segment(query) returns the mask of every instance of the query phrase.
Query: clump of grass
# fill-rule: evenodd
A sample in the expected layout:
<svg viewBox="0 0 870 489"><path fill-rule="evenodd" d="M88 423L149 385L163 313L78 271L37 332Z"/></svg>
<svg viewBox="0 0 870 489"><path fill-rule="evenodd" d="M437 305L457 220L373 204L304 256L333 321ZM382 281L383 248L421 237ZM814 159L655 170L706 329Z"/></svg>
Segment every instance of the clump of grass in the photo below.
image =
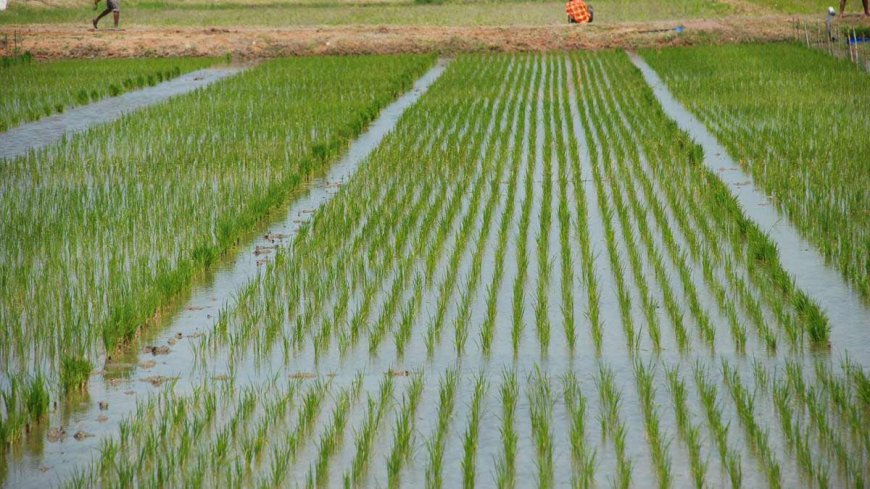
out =
<svg viewBox="0 0 870 489"><path fill-rule="evenodd" d="M61 364L61 384L66 391L79 390L85 387L92 368L90 363L87 359L72 357L64 357Z"/></svg>

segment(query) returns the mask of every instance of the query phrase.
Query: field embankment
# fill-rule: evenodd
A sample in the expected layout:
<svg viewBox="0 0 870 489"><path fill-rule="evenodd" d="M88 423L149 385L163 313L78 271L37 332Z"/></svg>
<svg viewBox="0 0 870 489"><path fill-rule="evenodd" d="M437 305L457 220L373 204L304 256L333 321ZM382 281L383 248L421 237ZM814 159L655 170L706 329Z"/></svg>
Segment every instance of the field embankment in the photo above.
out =
<svg viewBox="0 0 870 489"><path fill-rule="evenodd" d="M32 52L37 58L74 58L164 56L212 56L230 54L244 58L308 55L347 54L389 54L435 52L448 55L469 52L517 52L620 48L635 48L760 41L780 41L793 38L793 30L788 18L781 17L748 19L729 18L680 22L666 21L595 26L513 26L509 27L475 26L444 27L440 26L350 26L273 28L251 27L212 28L176 27L139 27L116 31L90 32L80 26L62 25L42 25L0 28L0 34L15 30L23 36L22 49ZM687 30L680 35L673 30L679 23Z"/></svg>

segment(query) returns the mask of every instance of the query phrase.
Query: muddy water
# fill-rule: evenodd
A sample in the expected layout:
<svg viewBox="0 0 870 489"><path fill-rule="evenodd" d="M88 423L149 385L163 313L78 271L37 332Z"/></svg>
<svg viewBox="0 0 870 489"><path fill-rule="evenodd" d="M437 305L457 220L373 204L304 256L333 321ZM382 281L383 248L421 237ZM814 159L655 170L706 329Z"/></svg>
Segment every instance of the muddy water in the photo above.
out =
<svg viewBox="0 0 870 489"><path fill-rule="evenodd" d="M839 272L826 264L822 255L808 242L800 236L797 230L785 217L781 216L761 189L753 184L745 184L752 180L728 154L706 127L677 101L653 69L638 54L630 53L631 60L640 70L667 114L704 149L705 162L729 188L742 207L746 215L765 231L777 246L783 268L793 276L797 285L818 302L828 316L831 326L831 343L834 354L844 353L847 349L854 352L869 351L870 339L866 330L870 325L870 308L852 288L843 280Z"/></svg>
<svg viewBox="0 0 870 489"><path fill-rule="evenodd" d="M134 410L138 401L175 382L179 392L184 392L201 381L203 376L215 376L214 372L193 374L199 359L194 356L193 344L200 335L212 329L221 309L231 303L239 291L275 253L275 248L291 242L299 228L312 217L313 212L331 199L341 185L351 178L360 165L395 126L402 114L417 101L443 73L449 61L442 59L416 82L413 88L387 107L362 135L352 143L344 157L331 168L326 176L312 181L302 196L293 203L284 215L265 226L255 239L240 248L236 257L215 270L210 280L192 292L189 298L158 332L140 342L138 352L106 363L105 369L91 376L86 397L75 409L52 413L48 424L52 427L63 427L67 436L60 442L49 442L42 437L31 437L30 443L7 456L8 467L4 487L24 488L53 486L85 468L98 451L101 441L117 432L119 422ZM155 354L144 350L150 346L169 346L168 353ZM192 74L184 84L192 89L205 80L193 80L201 75ZM228 70L211 74L209 83L234 73ZM72 436L78 432L90 435L79 441ZM150 100L161 100L169 96L152 94ZM100 403L108 403L108 409L100 409ZM148 105L143 100L137 107ZM175 93L184 93L179 87ZM134 105L125 105L128 111ZM80 130L88 125L81 123Z"/></svg>
<svg viewBox="0 0 870 489"><path fill-rule="evenodd" d="M174 79L149 87L102 100L91 104L73 109L20 126L0 134L0 159L10 159L24 155L30 151L45 147L73 134L82 132L95 125L113 121L130 112L158 103L174 96L186 93L206 86L216 81L238 73L245 68L240 66L208 68L184 74Z"/></svg>

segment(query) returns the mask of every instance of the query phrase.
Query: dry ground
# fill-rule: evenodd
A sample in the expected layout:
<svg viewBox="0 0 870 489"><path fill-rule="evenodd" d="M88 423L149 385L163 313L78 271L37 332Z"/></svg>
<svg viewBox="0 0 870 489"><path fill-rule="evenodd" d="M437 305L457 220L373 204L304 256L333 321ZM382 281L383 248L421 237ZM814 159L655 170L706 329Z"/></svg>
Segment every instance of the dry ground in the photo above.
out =
<svg viewBox="0 0 870 489"><path fill-rule="evenodd" d="M80 26L67 24L0 27L0 38L4 33L19 32L22 38L21 48L39 58L216 55L232 54L236 58L247 58L289 55L362 54L413 52L437 52L448 55L463 52L503 51L507 52L613 48L628 48L756 41L775 41L793 38L792 16L769 16L737 16L711 20L669 21L581 26L439 27L399 26L351 26L272 28L255 27L233 28L153 27L134 27L119 31L86 29ZM686 26L683 34L674 33L673 28L680 24Z"/></svg>

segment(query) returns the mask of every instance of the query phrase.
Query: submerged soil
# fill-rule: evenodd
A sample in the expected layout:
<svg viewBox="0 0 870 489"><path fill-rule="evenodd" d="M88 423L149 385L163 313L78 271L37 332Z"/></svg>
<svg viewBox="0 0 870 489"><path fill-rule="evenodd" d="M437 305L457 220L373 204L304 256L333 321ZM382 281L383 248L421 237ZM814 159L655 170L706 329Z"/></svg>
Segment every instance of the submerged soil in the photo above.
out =
<svg viewBox="0 0 870 489"><path fill-rule="evenodd" d="M793 39L793 17L780 15L760 16L741 15L711 20L637 22L580 26L443 27L379 26L357 26L270 28L228 28L135 27L118 31L89 29L83 24L8 26L0 28L0 34L18 32L23 38L22 48L38 58L132 57L143 56L210 56L230 54L241 58L301 55L350 54L382 54L436 52L447 55L465 52L507 52L646 47L781 40ZM680 24L686 28L682 34L677 34L673 29Z"/></svg>

